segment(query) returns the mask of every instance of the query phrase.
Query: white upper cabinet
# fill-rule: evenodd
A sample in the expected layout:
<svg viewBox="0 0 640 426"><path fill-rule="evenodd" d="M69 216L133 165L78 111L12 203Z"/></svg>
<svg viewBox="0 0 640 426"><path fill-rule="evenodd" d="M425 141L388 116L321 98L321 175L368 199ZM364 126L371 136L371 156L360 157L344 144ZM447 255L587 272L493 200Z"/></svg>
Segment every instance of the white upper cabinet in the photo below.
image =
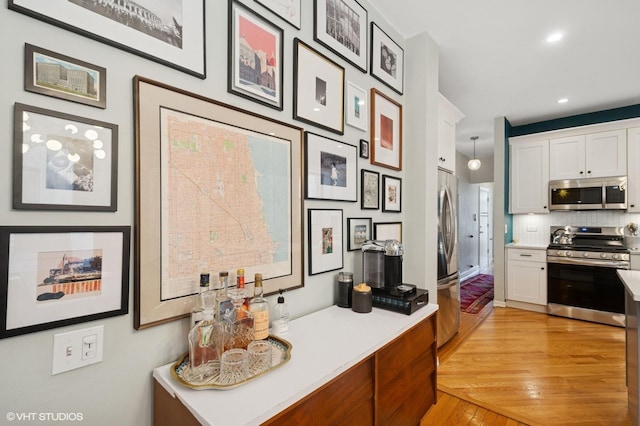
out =
<svg viewBox="0 0 640 426"><path fill-rule="evenodd" d="M439 93L439 99L438 112L439 116L438 120L439 124L438 131L438 166L447 170L455 174L456 152L456 124L465 116L460 111L443 96Z"/></svg>
<svg viewBox="0 0 640 426"><path fill-rule="evenodd" d="M550 157L549 166L550 180L606 177L617 176L623 176L627 174L627 163L626 159L627 149L627 135L625 129L616 130L582 135L554 138L550 139Z"/></svg>
<svg viewBox="0 0 640 426"><path fill-rule="evenodd" d="M549 160L549 139L535 141L521 142L510 142L510 172L509 213L513 214L528 213L549 213L548 204Z"/></svg>
<svg viewBox="0 0 640 426"><path fill-rule="evenodd" d="M628 129L627 160L628 179L627 194L628 207L627 211L630 213L640 212L640 127Z"/></svg>

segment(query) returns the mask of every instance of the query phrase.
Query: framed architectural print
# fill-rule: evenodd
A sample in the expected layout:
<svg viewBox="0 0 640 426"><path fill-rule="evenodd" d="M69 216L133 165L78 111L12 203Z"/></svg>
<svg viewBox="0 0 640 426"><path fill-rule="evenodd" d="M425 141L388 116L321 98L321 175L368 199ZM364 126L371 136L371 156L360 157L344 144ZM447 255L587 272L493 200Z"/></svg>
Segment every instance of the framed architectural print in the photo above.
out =
<svg viewBox="0 0 640 426"><path fill-rule="evenodd" d="M364 242L372 239L372 222L371 218L347 218L348 246L347 251L353 251L360 250Z"/></svg>
<svg viewBox="0 0 640 426"><path fill-rule="evenodd" d="M301 0L256 0L256 2L262 5L296 28L301 30Z"/></svg>
<svg viewBox="0 0 640 426"><path fill-rule="evenodd" d="M402 222L379 222L373 224L374 230L374 240L388 240L390 239L395 240L402 242Z"/></svg>
<svg viewBox="0 0 640 426"><path fill-rule="evenodd" d="M367 32L368 20L367 11L355 0L314 0L314 40L326 47L336 54L350 63L363 72L367 72Z"/></svg>
<svg viewBox="0 0 640 426"><path fill-rule="evenodd" d="M401 205L402 197L401 184L402 182L400 178L384 175L382 177L383 194L382 211L385 212L394 212L398 213L401 212Z"/></svg>
<svg viewBox="0 0 640 426"><path fill-rule="evenodd" d="M361 158L369 159L369 142L363 139L361 139L359 143L359 154Z"/></svg>
<svg viewBox="0 0 640 426"><path fill-rule="evenodd" d="M373 22L371 24L371 43L370 47L371 51L370 58L371 65L370 70L371 75L398 93L403 95L404 75L404 50Z"/></svg>
<svg viewBox="0 0 640 426"><path fill-rule="evenodd" d="M316 126L323 129L339 134L344 134L344 68L324 56L297 38L294 38L294 85L293 118Z"/></svg>
<svg viewBox="0 0 640 426"><path fill-rule="evenodd" d="M304 286L303 229L303 134L302 129L163 84L136 75L134 79L135 121L136 233L135 256L136 273L134 327L144 328L187 316L198 294L198 277L204 266L213 273L244 268L249 284L257 271L264 275L264 294L273 294L280 290Z"/></svg>
<svg viewBox="0 0 640 426"><path fill-rule="evenodd" d="M283 30L262 17L249 10L246 6L234 0L229 0L229 35L228 90L230 92L278 110L283 110Z"/></svg>
<svg viewBox="0 0 640 426"><path fill-rule="evenodd" d="M346 120L346 124L365 131L367 130L367 124L369 116L369 110L367 96L367 92L349 81L347 83L347 91Z"/></svg>
<svg viewBox="0 0 640 426"><path fill-rule="evenodd" d="M375 210L379 209L379 180L380 176L378 172L362 169L361 172L361 209L371 209Z"/></svg>
<svg viewBox="0 0 640 426"><path fill-rule="evenodd" d="M308 261L309 267L309 275L314 275L343 268L343 211L336 209L308 209L308 227L309 257Z"/></svg>
<svg viewBox="0 0 640 426"><path fill-rule="evenodd" d="M371 163L398 171L402 170L402 105L380 92L376 89L372 87L370 96L372 109L371 116L370 130L371 152Z"/></svg>
<svg viewBox="0 0 640 426"><path fill-rule="evenodd" d="M0 310L0 338L8 337L127 314L129 301L130 227L120 226L84 227L80 226L48 227L0 227Z"/></svg>
<svg viewBox="0 0 640 426"><path fill-rule="evenodd" d="M14 107L13 207L17 209L46 210L108 211L117 211L117 187L118 125L32 106L16 103Z"/></svg>
<svg viewBox="0 0 640 426"><path fill-rule="evenodd" d="M312 133L305 132L305 154L306 186L305 199L319 199L357 202L357 151L357 147L332 139Z"/></svg>
<svg viewBox="0 0 640 426"><path fill-rule="evenodd" d="M8 7L14 10L74 32L163 64L203 79L206 77L205 62L205 0L138 0L134 1L126 0L116 1L112 0L98 1L76 0L9 0Z"/></svg>
<svg viewBox="0 0 640 426"><path fill-rule="evenodd" d="M106 69L80 60L29 44L25 43L25 90L100 108L106 108Z"/></svg>

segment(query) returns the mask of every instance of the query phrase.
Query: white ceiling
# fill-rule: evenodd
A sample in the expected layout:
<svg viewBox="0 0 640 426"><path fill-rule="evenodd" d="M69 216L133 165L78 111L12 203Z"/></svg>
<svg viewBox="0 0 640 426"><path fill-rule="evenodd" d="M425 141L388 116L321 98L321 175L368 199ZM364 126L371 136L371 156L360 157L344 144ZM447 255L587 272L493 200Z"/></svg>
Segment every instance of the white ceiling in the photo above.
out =
<svg viewBox="0 0 640 426"><path fill-rule="evenodd" d="M479 135L476 149L478 157L490 156L493 151L493 119L504 115L513 126L640 103L640 0L368 0L405 39L427 31L439 46L439 91L467 116L457 126L457 150L470 157L474 151L470 136ZM558 31L565 33L563 39L553 45L545 42L546 36ZM559 98L569 98L567 103L557 104Z"/></svg>

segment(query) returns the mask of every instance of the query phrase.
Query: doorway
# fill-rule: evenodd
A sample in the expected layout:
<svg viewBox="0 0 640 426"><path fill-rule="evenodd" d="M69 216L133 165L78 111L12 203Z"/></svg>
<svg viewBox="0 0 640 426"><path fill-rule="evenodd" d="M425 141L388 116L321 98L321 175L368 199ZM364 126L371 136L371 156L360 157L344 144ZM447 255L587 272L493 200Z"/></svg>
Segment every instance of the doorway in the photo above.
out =
<svg viewBox="0 0 640 426"><path fill-rule="evenodd" d="M492 249L493 245L492 230L492 202L491 197L492 193L491 188L484 186L479 186L479 221L478 225L479 245L479 266L481 274L493 275L493 262Z"/></svg>

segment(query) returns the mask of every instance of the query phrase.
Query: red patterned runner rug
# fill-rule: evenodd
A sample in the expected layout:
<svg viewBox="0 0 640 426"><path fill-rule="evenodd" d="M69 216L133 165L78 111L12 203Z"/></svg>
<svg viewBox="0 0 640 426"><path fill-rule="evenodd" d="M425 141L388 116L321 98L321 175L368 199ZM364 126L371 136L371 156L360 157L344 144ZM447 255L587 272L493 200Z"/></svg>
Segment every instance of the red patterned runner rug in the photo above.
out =
<svg viewBox="0 0 640 426"><path fill-rule="evenodd" d="M460 284L461 312L476 314L480 312L489 302L493 300L494 294L494 279L493 275L481 274L466 280Z"/></svg>

